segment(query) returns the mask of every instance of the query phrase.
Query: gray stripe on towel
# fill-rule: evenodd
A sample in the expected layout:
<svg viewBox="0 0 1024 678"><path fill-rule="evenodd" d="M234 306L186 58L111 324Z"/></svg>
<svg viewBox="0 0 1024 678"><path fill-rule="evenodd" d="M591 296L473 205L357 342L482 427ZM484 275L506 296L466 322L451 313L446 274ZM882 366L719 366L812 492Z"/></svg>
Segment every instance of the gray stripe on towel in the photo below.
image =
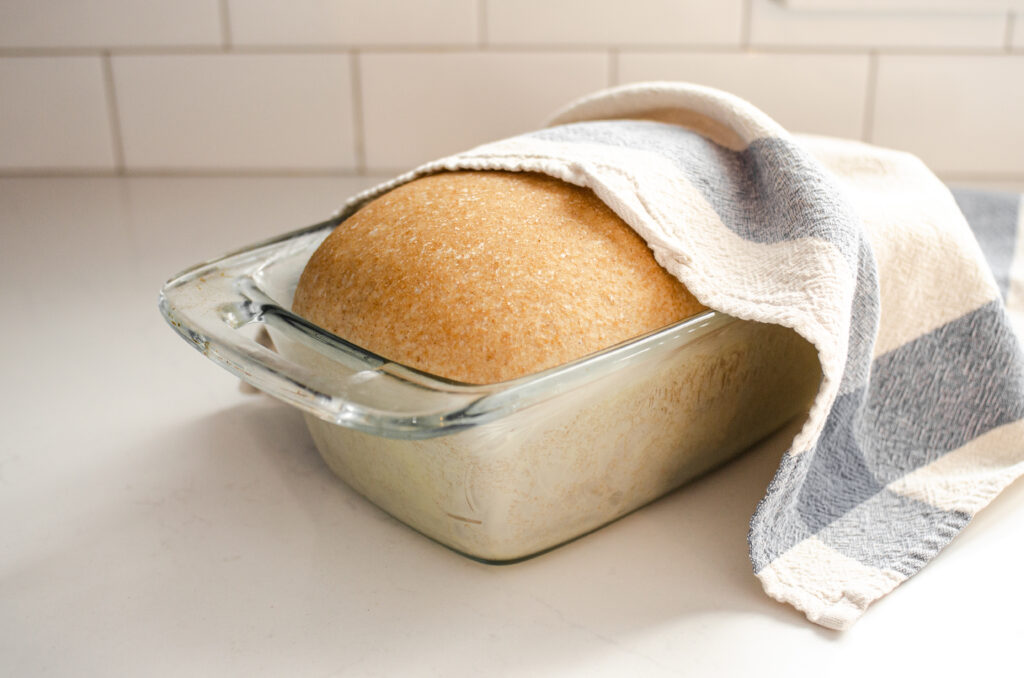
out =
<svg viewBox="0 0 1024 678"><path fill-rule="evenodd" d="M952 189L953 195L978 241L997 282L1001 296L1005 300L1008 295L1010 270L1018 236L1019 212L1021 200L1021 195L962 188Z"/></svg>
<svg viewBox="0 0 1024 678"><path fill-rule="evenodd" d="M803 484L798 495L797 512L811 533L816 533L851 509L883 489L885 484L877 479L856 436L857 428L864 405L864 389L838 396L829 414L824 429L811 455L809 455Z"/></svg>
<svg viewBox="0 0 1024 678"><path fill-rule="evenodd" d="M1024 358L999 301L993 301L874 360L868 388L837 397L815 449L796 457L786 454L764 501L752 520L751 553L756 572L806 537L819 534L837 550L868 564L879 564L856 550L863 546L824 534L845 535L853 528L841 521L862 521L859 513L848 519L843 515L858 510L863 503L893 501L876 498L886 485L995 428L1024 417ZM910 519L903 521L886 521L896 532L889 538L915 544L922 534ZM958 525L962 519L929 507L927 520L946 526ZM798 490L785 491L794 478L804 478ZM773 535L770 544L757 540L754 532ZM907 515L920 510L907 505Z"/></svg>
<svg viewBox="0 0 1024 678"><path fill-rule="evenodd" d="M797 509L808 529L817 532L894 481L997 427L1024 417L1024 363L999 301L994 301L875 359L870 381L866 389L838 397L808 466Z"/></svg>
<svg viewBox="0 0 1024 678"><path fill-rule="evenodd" d="M969 514L959 511L946 511L917 500L883 490L857 506L820 532L817 537L835 550L862 563L882 569L894 570L908 577L916 573L944 547L967 525L971 518ZM864 538L868 535L878 534L881 529L885 531L887 539Z"/></svg>
<svg viewBox="0 0 1024 678"><path fill-rule="evenodd" d="M842 193L828 175L806 151L783 138L759 138L742 152L729 150L688 129L676 125L647 121L614 120L577 123L544 129L525 135L531 138L554 141L599 144L654 153L672 161L690 183L699 190L728 228L745 239L760 243L775 243L809 237L818 237L834 244L852 266L857 261L859 235L856 216L840 197Z"/></svg>
<svg viewBox="0 0 1024 678"><path fill-rule="evenodd" d="M591 143L654 153L670 160L713 208L725 226L744 239L760 243L774 243L814 237L834 244L856 273L849 339L849 358L843 370L840 394L858 390L866 381L879 318L877 266L860 227L860 223L829 174L804 149L785 138L759 138L742 152L729 150L688 129L676 125L647 121L616 120L575 123L532 132L527 137L563 143Z"/></svg>
<svg viewBox="0 0 1024 678"><path fill-rule="evenodd" d="M997 427L1024 417L1024 360L1001 303L996 300L900 347L875 359L866 407L858 422L856 441L872 461L872 470L882 483L886 484Z"/></svg>
<svg viewBox="0 0 1024 678"><path fill-rule="evenodd" d="M786 551L814 534L808 527L797 511L801 484L815 451L811 450L795 457L788 452L783 455L778 469L752 517L748 537L749 552L755 574L759 572Z"/></svg>

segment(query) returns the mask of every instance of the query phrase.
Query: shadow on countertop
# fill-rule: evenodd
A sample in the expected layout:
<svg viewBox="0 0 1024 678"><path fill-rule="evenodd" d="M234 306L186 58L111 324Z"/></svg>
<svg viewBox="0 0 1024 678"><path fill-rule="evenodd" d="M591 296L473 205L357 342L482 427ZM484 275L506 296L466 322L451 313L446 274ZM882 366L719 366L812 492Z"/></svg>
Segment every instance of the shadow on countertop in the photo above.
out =
<svg viewBox="0 0 1024 678"><path fill-rule="evenodd" d="M58 590L36 614L58 614L60 604L93 606L95 617L124 623L90 628L85 621L70 620L64 648L85 667L137 674L143 667L127 658L161 657L171 673L202 666L206 673L283 674L301 666L303 675L481 675L519 671L547 676L563 667L611 664L668 674L680 668L669 664L684 649L699 663L713 664L715 649L703 645L708 627L727 617L738 629L781 623L802 634L822 634L798 613L765 597L751 570L746 541L749 520L795 430L785 430L729 465L598 531L542 555L510 565L494 566L468 559L424 537L377 509L333 476L316 451L299 413L268 398L259 397L167 430L124 451L126 486L101 477L76 479L98 488L97 512L76 518L83 536L71 550L34 565L44 580L67 582L66 595ZM94 564L69 572L68 562ZM38 654L40 639L24 639Z"/></svg>

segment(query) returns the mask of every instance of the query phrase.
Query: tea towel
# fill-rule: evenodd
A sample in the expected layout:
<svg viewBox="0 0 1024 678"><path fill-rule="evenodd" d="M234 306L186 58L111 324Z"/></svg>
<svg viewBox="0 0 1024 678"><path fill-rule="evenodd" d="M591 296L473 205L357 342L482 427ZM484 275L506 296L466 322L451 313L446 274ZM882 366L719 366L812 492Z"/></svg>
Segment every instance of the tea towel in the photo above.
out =
<svg viewBox="0 0 1024 678"><path fill-rule="evenodd" d="M848 628L869 606L922 568L1001 490L1024 472L1024 354L1006 308L1024 309L1024 241L1019 197L963 192L956 199L916 157L852 141L792 135L748 102L718 90L684 83L644 83L603 91L575 102L556 115L548 127L430 163L354 198L342 212L419 175L453 169L492 169L541 172L591 189L647 241L657 260L707 305L736 317L791 327L816 347L824 376L806 421L788 449L750 524L749 548L754 570L768 595L799 608L812 622L836 629ZM977 239L963 214L977 221Z"/></svg>

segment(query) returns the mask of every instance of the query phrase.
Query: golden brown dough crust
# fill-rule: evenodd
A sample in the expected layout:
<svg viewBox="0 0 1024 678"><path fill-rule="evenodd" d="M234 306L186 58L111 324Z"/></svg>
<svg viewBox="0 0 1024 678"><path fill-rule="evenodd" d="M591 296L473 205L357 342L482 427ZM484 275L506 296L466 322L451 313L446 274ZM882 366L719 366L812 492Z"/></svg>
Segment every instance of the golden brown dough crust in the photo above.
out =
<svg viewBox="0 0 1024 678"><path fill-rule="evenodd" d="M685 318L705 309L682 284L658 265L646 243L590 191L540 174L482 171L435 174L409 182L373 200L341 224L314 253L301 277L294 300L293 311L353 343L392 360L440 376L471 383L495 383L564 363Z"/></svg>

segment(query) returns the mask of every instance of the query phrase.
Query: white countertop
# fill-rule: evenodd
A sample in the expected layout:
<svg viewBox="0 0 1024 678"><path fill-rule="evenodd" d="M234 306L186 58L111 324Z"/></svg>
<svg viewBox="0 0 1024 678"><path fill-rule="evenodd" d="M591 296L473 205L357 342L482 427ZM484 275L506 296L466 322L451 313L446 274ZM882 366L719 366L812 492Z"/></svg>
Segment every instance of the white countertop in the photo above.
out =
<svg viewBox="0 0 1024 678"><path fill-rule="evenodd" d="M784 434L686 488L580 540L519 564L496 566L477 563L439 546L392 519L336 480L319 458L297 412L263 395L242 394L235 379L186 345L164 324L155 304L162 281L188 265L263 238L320 220L368 180L328 178L33 178L0 180L3 425L0 429L0 675L471 676L723 676L1010 675L1020 653L1024 549L1024 482L1010 487L928 567L875 606L850 632L825 631L763 594L746 556L747 523L782 454Z"/></svg>

